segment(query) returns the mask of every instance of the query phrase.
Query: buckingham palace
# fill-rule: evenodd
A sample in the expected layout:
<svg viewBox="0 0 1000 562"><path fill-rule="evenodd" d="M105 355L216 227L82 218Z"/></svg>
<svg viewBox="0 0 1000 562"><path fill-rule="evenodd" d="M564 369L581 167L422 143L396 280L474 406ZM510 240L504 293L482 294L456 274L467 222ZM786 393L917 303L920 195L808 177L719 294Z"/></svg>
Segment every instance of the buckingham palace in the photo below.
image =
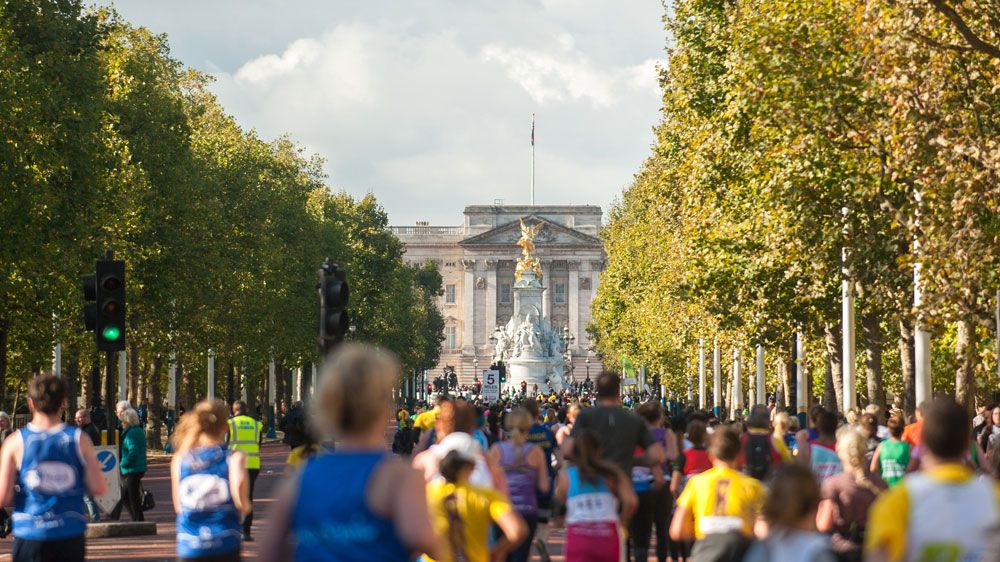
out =
<svg viewBox="0 0 1000 562"><path fill-rule="evenodd" d="M510 206L499 204L465 207L463 224L456 226L438 226L419 221L415 226L394 226L393 231L406 246L405 260L411 264L436 263L443 278L443 292L438 301L445 320L445 336L440 362L428 375L429 379L441 374L445 366L455 367L461 384L471 384L476 374L490 365L494 349L491 339L497 327L506 324L513 314L512 290L515 280L515 264L521 250L516 244L521 234L519 220L543 224L535 240L543 274L543 316L548 318L552 326L563 333L572 359L572 378L579 381L595 376L603 369L592 350L586 329L591 317L590 307L599 283L599 276L605 265L605 254L597 232L601 229L602 211L598 206Z"/></svg>

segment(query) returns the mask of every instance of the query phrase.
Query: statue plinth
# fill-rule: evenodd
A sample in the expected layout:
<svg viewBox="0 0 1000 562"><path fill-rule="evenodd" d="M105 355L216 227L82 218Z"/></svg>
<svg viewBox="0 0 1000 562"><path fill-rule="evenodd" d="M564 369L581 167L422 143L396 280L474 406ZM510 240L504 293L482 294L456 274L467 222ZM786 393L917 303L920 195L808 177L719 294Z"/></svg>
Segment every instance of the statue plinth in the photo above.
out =
<svg viewBox="0 0 1000 562"><path fill-rule="evenodd" d="M523 381L530 391L536 383L541 391L562 390L568 383L565 373L565 360L562 354L562 342L559 335L542 315L544 287L541 282L540 264L532 255L534 248L531 238L540 230L542 222L528 229L522 221L522 239L519 244L524 250L524 256L518 263L517 280L512 288L514 312L506 326L497 328L494 362L503 362L507 365L508 383L518 392Z"/></svg>

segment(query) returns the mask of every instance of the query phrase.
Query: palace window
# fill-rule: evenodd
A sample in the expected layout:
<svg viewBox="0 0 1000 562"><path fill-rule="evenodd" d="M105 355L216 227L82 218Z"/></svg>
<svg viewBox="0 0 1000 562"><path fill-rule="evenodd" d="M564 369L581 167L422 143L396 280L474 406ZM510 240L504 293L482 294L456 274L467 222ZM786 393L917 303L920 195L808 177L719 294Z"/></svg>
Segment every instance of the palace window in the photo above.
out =
<svg viewBox="0 0 1000 562"><path fill-rule="evenodd" d="M554 300L555 304L566 304L567 297L566 290L566 283L556 283L554 287Z"/></svg>
<svg viewBox="0 0 1000 562"><path fill-rule="evenodd" d="M457 337L456 328L452 326L452 327L445 327L446 345L447 349L452 350L457 349Z"/></svg>
<svg viewBox="0 0 1000 562"><path fill-rule="evenodd" d="M445 287L445 300L446 304L455 304L456 300L456 284L447 284Z"/></svg>
<svg viewBox="0 0 1000 562"><path fill-rule="evenodd" d="M511 289L511 285L508 283L501 283L500 286L500 292L499 296L500 300L500 304L509 304L512 302Z"/></svg>

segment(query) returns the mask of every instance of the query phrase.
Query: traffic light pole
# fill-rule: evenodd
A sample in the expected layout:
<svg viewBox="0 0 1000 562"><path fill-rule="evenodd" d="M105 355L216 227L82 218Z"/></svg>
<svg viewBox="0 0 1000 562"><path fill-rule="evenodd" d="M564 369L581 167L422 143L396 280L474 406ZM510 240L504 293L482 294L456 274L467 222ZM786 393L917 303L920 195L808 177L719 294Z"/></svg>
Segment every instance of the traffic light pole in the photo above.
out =
<svg viewBox="0 0 1000 562"><path fill-rule="evenodd" d="M115 373L115 365L118 352L110 351L105 353L105 365L104 390L106 414L106 420L108 435L108 446L117 442L117 437L115 433L117 416L115 410L115 402L113 388L113 384Z"/></svg>

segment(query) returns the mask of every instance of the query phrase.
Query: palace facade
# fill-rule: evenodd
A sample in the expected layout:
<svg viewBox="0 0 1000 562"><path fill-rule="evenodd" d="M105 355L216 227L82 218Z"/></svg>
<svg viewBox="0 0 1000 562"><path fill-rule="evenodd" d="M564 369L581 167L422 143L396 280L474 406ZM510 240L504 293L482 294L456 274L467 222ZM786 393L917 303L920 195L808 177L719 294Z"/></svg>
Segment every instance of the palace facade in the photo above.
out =
<svg viewBox="0 0 1000 562"><path fill-rule="evenodd" d="M535 206L478 205L465 207L463 224L459 226L433 226L422 221L412 226L397 226L392 229L406 247L405 260L411 264L421 264L429 260L435 262L443 278L443 291L438 303L445 319L445 337L439 365L427 373L429 381L441 374L446 366L454 367L462 384L471 384L476 374L491 365L494 347L491 339L497 326L505 325L513 313L513 288L516 262L522 250L515 244L520 236L519 219L529 223L541 222L543 226L535 241L543 273L543 313L555 330L565 333L572 358L574 380L583 381L589 376L595 378L602 368L592 350L586 328L591 319L590 306L596 293L605 261L603 246L597 235L602 223L602 211L598 206Z"/></svg>

